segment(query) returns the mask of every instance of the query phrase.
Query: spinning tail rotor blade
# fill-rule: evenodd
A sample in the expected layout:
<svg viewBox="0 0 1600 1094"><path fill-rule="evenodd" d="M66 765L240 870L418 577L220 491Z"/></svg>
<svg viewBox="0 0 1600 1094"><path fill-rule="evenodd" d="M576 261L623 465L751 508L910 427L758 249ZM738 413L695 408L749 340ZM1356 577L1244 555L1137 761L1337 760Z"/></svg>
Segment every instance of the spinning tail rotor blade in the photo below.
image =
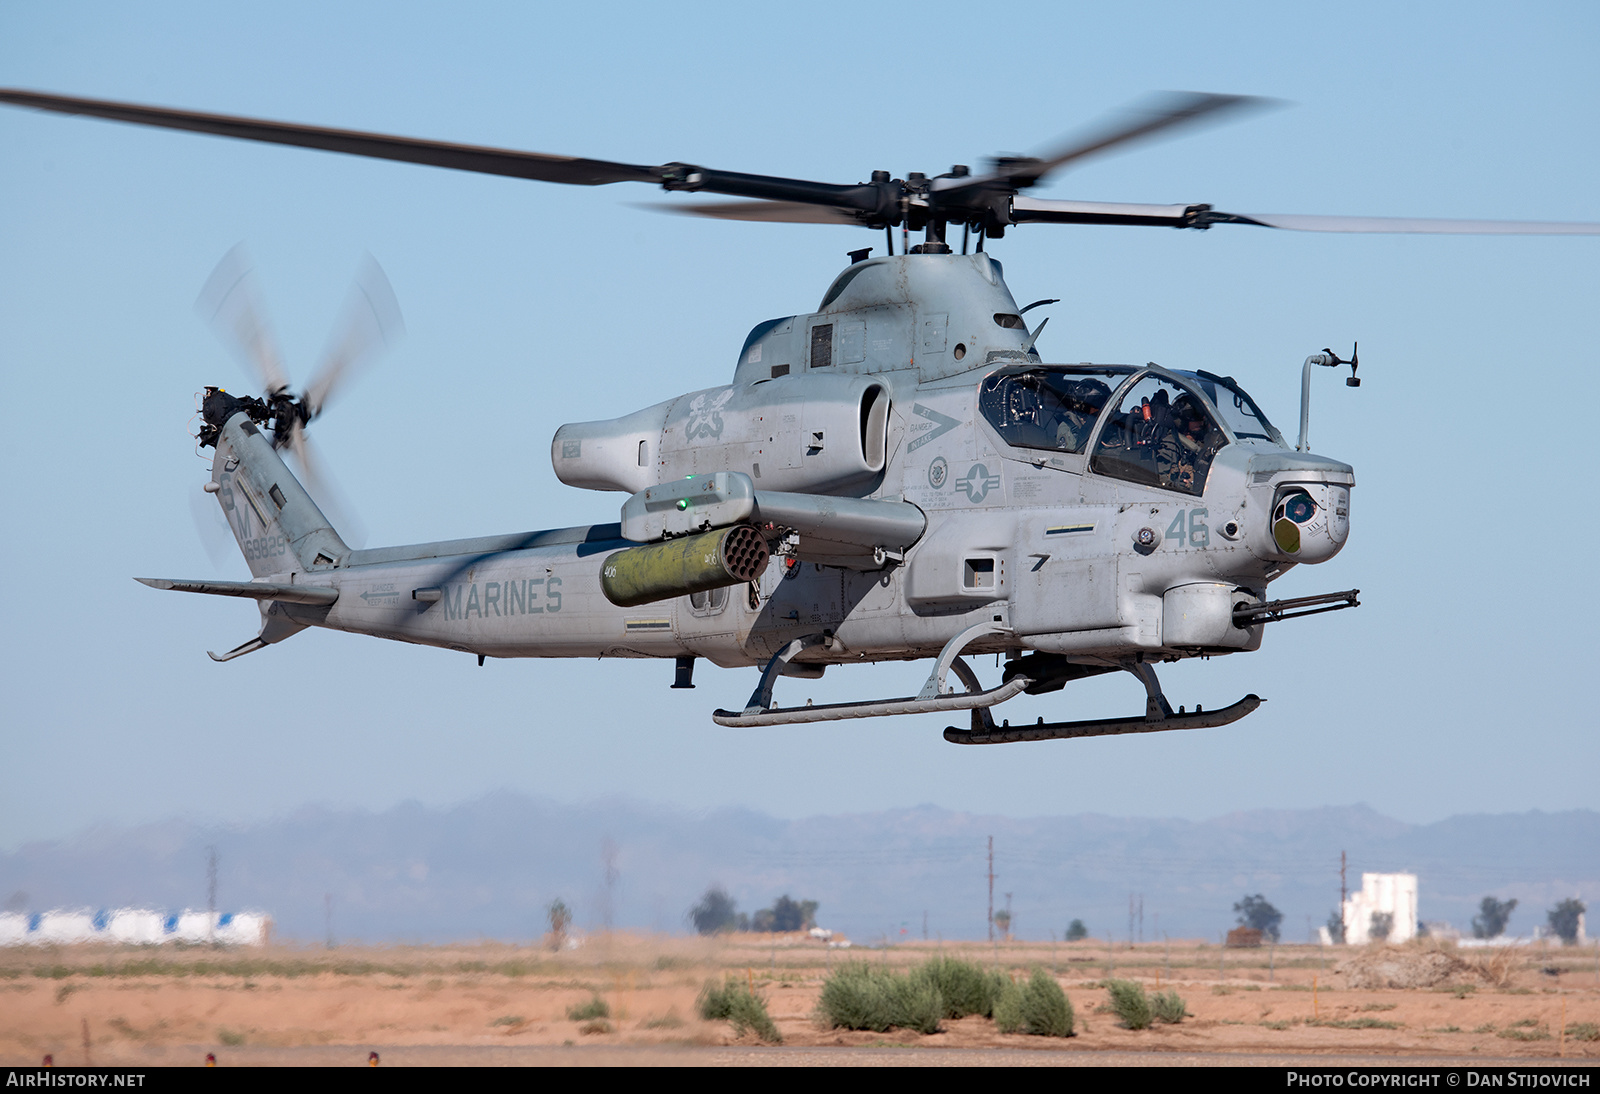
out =
<svg viewBox="0 0 1600 1094"><path fill-rule="evenodd" d="M311 418L315 418L356 366L378 351L388 347L404 334L404 325L399 306L389 281L376 260L370 254L365 256L348 296L322 364L307 386L303 399Z"/></svg>
<svg viewBox="0 0 1600 1094"><path fill-rule="evenodd" d="M343 491L327 471L324 463L300 422L296 420L289 431L288 447L298 465L302 484L348 546L360 548L365 543L366 529Z"/></svg>
<svg viewBox="0 0 1600 1094"><path fill-rule="evenodd" d="M251 372L269 397L287 390L289 385L276 344L267 321L246 249L241 242L227 253L212 273L196 302L196 309L226 347L236 354Z"/></svg>
<svg viewBox="0 0 1600 1094"><path fill-rule="evenodd" d="M203 492L197 487L189 487L185 491L189 499L190 511L198 538L216 572L225 572L231 564L236 564L238 557L231 532L221 509L214 496Z"/></svg>

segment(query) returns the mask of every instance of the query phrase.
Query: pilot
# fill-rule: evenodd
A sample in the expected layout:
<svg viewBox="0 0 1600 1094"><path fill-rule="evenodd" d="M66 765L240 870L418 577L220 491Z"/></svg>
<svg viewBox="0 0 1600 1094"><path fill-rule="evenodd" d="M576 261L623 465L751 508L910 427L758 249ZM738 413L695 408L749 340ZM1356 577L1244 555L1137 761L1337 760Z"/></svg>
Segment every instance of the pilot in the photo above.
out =
<svg viewBox="0 0 1600 1094"><path fill-rule="evenodd" d="M1161 438L1157 451L1157 470L1168 486L1197 494L1196 484L1203 486L1212 459L1225 442L1225 436L1213 423L1193 395L1184 393L1172 403L1174 427Z"/></svg>
<svg viewBox="0 0 1600 1094"><path fill-rule="evenodd" d="M1061 411L1055 434L1056 447L1068 452L1081 452L1087 443L1091 431L1110 393L1109 387L1099 380L1086 380L1068 383L1065 387Z"/></svg>

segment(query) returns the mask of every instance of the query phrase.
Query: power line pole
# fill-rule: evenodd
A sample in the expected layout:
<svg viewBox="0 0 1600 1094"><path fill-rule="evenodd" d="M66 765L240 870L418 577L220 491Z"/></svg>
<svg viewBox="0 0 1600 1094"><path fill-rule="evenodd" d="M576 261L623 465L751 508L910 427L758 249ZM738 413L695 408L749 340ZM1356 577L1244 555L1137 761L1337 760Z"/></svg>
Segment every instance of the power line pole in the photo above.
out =
<svg viewBox="0 0 1600 1094"><path fill-rule="evenodd" d="M1348 933L1348 925L1345 920L1346 916L1347 887L1346 882L1346 852L1342 850L1340 871L1341 887L1339 910L1340 930L1340 937L1338 941L1342 944L1346 941Z"/></svg>
<svg viewBox="0 0 1600 1094"><path fill-rule="evenodd" d="M215 945L215 929L217 921L217 850L213 845L208 847L207 879L208 901L208 941Z"/></svg>
<svg viewBox="0 0 1600 1094"><path fill-rule="evenodd" d="M994 872L993 849L993 838L991 834L988 839L988 939L992 944L994 940L994 884L996 877Z"/></svg>
<svg viewBox="0 0 1600 1094"><path fill-rule="evenodd" d="M603 838L601 852L604 871L604 887L603 926L608 935L614 930L615 909L614 905L616 885L619 879L619 872L617 864L619 849L615 841L608 835Z"/></svg>

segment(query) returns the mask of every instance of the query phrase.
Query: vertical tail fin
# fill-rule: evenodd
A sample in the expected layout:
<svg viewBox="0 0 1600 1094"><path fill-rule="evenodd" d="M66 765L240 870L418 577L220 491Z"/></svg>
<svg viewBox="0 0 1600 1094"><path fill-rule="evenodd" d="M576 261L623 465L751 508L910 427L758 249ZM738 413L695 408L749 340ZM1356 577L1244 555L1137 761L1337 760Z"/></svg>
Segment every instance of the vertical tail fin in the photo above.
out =
<svg viewBox="0 0 1600 1094"><path fill-rule="evenodd" d="M332 566L345 558L351 551L248 414L239 411L228 418L216 437L212 479L214 490L254 577Z"/></svg>

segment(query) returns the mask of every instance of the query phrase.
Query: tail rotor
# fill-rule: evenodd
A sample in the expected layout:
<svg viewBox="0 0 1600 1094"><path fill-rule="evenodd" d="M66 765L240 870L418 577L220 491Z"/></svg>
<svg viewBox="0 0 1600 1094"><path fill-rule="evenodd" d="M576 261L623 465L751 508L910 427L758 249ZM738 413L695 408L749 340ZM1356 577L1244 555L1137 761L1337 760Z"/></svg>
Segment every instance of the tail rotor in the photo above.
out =
<svg viewBox="0 0 1600 1094"><path fill-rule="evenodd" d="M361 538L358 520L316 453L306 428L360 369L404 335L404 323L392 286L377 261L367 254L362 261L317 369L301 393L293 394L246 248L241 242L223 257L204 286L195 307L224 345L241 361L263 392L260 400L242 400L254 419L269 430L274 449L288 449L309 492L331 520L345 530L345 541L356 544Z"/></svg>

